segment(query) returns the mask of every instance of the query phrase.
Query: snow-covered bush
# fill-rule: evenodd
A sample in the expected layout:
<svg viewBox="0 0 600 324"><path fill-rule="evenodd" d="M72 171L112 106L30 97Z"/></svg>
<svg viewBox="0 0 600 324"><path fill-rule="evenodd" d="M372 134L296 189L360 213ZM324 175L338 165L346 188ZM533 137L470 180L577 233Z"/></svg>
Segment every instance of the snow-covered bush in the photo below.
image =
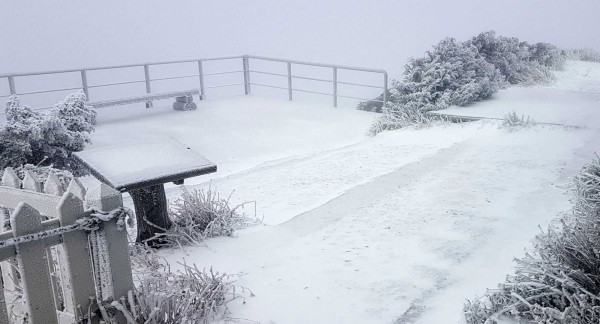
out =
<svg viewBox="0 0 600 324"><path fill-rule="evenodd" d="M153 324L200 323L207 323L212 320L225 318L227 310L226 306L227 302L238 297L230 276L209 270L199 270L195 265L191 267L184 264L184 269L180 272L155 272L151 275L143 278L140 285L128 293L128 297L102 306L100 312L103 320L112 320L115 314L120 313L124 314L128 323Z"/></svg>
<svg viewBox="0 0 600 324"><path fill-rule="evenodd" d="M532 126L536 124L534 120L530 118L530 116L525 117L524 115L519 116L515 111L510 112L512 113L508 113L504 115L501 126L507 128L520 128Z"/></svg>
<svg viewBox="0 0 600 324"><path fill-rule="evenodd" d="M479 53L484 57L486 61L494 65L501 73L509 84L532 84L543 83L552 80L553 75L549 69L559 69L564 62L565 58L561 50L551 44L545 43L530 44L513 37L496 36L495 31L490 31L479 34L466 42L476 47Z"/></svg>
<svg viewBox="0 0 600 324"><path fill-rule="evenodd" d="M586 61L595 62L600 62L600 52L590 48L584 48L582 49L572 49L566 50L566 56L571 59L574 60Z"/></svg>
<svg viewBox="0 0 600 324"><path fill-rule="evenodd" d="M515 274L507 276L506 282L499 285L497 289L488 291L484 298L465 304L466 323L495 323L494 318L500 315L508 315L515 316L538 323L569 324L600 323L600 193L600 159L596 159L582 169L574 179L576 191L576 202L572 213L564 216L558 226L552 226L546 231L535 237L533 249L522 258L516 260Z"/></svg>
<svg viewBox="0 0 600 324"><path fill-rule="evenodd" d="M77 176L84 174L84 170L71 156L72 152L81 151L90 140L89 134L94 130L96 112L93 108L85 105L85 96L82 91L69 96L63 101L55 105L48 114L43 114L33 111L28 106L21 106L18 96L11 96L7 102L6 111L6 123L0 131L0 168L10 167L17 167L23 164L48 165L73 172Z"/></svg>
<svg viewBox="0 0 600 324"><path fill-rule="evenodd" d="M421 109L418 105L412 104L399 105L397 104L389 103L383 108L383 113L371 126L368 131L367 135L374 136L382 131L398 129L408 127L414 127L419 128L446 123L449 122L440 116L431 114ZM395 88L391 91L394 92Z"/></svg>
<svg viewBox="0 0 600 324"><path fill-rule="evenodd" d="M237 211L244 205L231 206L228 199L223 199L216 193L209 188L208 190L194 190L190 192L182 185L183 195L170 204L169 215L173 225L163 234L167 245L188 245L197 244L210 237L225 236L231 236L235 230L246 227L253 224L257 224L259 220L250 218Z"/></svg>

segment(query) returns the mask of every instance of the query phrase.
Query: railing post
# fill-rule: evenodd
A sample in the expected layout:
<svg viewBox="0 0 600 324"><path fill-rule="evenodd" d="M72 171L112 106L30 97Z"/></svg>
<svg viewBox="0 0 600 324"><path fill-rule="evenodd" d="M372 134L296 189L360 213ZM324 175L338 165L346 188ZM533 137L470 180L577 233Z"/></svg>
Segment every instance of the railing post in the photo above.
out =
<svg viewBox="0 0 600 324"><path fill-rule="evenodd" d="M16 93L15 85L14 76L9 76L8 78L9 90L11 95L15 95Z"/></svg>
<svg viewBox="0 0 600 324"><path fill-rule="evenodd" d="M384 81L383 84L383 97L382 110L384 106L385 107L386 104L388 99L388 77L387 72L383 72Z"/></svg>
<svg viewBox="0 0 600 324"><path fill-rule="evenodd" d="M150 72L149 74L149 65L145 64L144 67L145 79L146 93L149 94L151 93ZM154 106L153 105L152 101L148 101L147 103L146 101L146 108L150 108Z"/></svg>
<svg viewBox="0 0 600 324"><path fill-rule="evenodd" d="M243 60L244 82L245 90L245 94L247 95L251 95L250 79L249 64L248 57L244 55Z"/></svg>
<svg viewBox="0 0 600 324"><path fill-rule="evenodd" d="M333 67L333 106L336 107L337 107L337 71L337 67Z"/></svg>
<svg viewBox="0 0 600 324"><path fill-rule="evenodd" d="M291 62L287 62L287 68L288 86L288 96L290 101L292 101L293 92L292 83L292 75L291 66Z"/></svg>
<svg viewBox="0 0 600 324"><path fill-rule="evenodd" d="M86 101L89 101L89 93L87 75L87 71L85 70L81 70L81 77L83 90L86 96Z"/></svg>
<svg viewBox="0 0 600 324"><path fill-rule="evenodd" d="M201 60L198 60L198 68L199 76L200 94L200 100L204 100L205 98L205 89L204 80L203 69L203 65Z"/></svg>

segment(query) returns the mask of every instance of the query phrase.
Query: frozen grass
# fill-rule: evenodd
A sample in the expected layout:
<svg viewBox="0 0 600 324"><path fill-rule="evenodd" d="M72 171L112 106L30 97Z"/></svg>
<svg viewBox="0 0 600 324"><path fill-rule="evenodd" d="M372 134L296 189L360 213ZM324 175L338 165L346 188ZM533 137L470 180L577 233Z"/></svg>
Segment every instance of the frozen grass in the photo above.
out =
<svg viewBox="0 0 600 324"><path fill-rule="evenodd" d="M437 115L428 114L424 111L416 106L412 105L390 105L394 107L384 107L384 114L372 124L367 133L368 135L373 136L386 130L392 130L409 127L421 128L422 127L428 127L437 124L443 124L449 122L442 117Z"/></svg>
<svg viewBox="0 0 600 324"><path fill-rule="evenodd" d="M498 289L490 290L482 299L466 303L465 308L467 323L497 323L498 316L510 315L540 323L565 324L575 324L596 323L600 322L600 246L600 230L598 226L598 217L600 209L600 159L596 159L582 169L574 179L576 194L576 200L573 213L563 217L558 226L551 226L548 231L537 235L534 241L534 249L521 258L516 260L515 274L508 276L506 282L499 285Z"/></svg>
<svg viewBox="0 0 600 324"><path fill-rule="evenodd" d="M104 320L114 320L116 314L120 313L124 315L128 323L153 324L198 323L207 323L212 319L223 319L227 312L226 303L236 297L236 292L230 276L206 269L200 270L196 265L190 266L183 264L183 270L178 272L167 272L153 271L151 275L145 276L137 288L129 292L127 297L103 306L100 311Z"/></svg>
<svg viewBox="0 0 600 324"><path fill-rule="evenodd" d="M519 116L516 112L517 111L513 111L504 115L501 126L507 128L511 129L518 128L529 127L535 125L535 121L530 118L530 116L525 117L524 115Z"/></svg>
<svg viewBox="0 0 600 324"><path fill-rule="evenodd" d="M580 49L570 49L566 50L567 56L569 59L576 60L594 62L600 62L600 52L590 48L584 48Z"/></svg>
<svg viewBox="0 0 600 324"><path fill-rule="evenodd" d="M185 186L181 186L183 194L171 204L169 215L173 223L172 227L165 233L166 241L168 245L177 246L198 244L207 238L221 236L232 236L235 230L260 223L258 219L248 217L237 210L245 205L230 206L229 197L226 199L221 198L219 194L213 191L210 187L206 190L197 190L189 191Z"/></svg>

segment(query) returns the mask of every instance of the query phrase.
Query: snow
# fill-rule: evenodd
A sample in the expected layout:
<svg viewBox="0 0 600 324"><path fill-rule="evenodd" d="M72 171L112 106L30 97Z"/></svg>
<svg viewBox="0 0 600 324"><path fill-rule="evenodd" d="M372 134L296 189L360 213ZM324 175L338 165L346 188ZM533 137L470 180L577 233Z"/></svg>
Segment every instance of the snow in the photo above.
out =
<svg viewBox="0 0 600 324"><path fill-rule="evenodd" d="M106 146L74 153L81 159L118 189L149 180L213 167L214 164L199 154L189 149L184 145L172 139L167 138L156 140L117 145Z"/></svg>
<svg viewBox="0 0 600 324"><path fill-rule="evenodd" d="M537 122L554 123L572 126L595 127L600 124L600 63L573 61L568 61L563 71L556 72L557 81L549 85L534 87L514 87L499 91L489 100L483 101L469 106L461 107L454 106L439 112L444 114L481 117L500 118L514 110L520 115L529 116Z"/></svg>
<svg viewBox="0 0 600 324"><path fill-rule="evenodd" d="M197 111L175 112L169 108L101 110L98 116L99 124L93 136L93 146L99 148L110 144L171 137L185 144L217 164L219 172L186 181L194 188L215 188L224 196L235 190L231 198L232 205L255 200L258 216L263 217L266 224L238 231L236 237L209 238L204 245L163 251L174 269L182 261L240 276L236 284L251 289L255 296L229 303L232 318L271 323L461 323L462 304L496 286L511 271L513 257L522 255L531 238L561 213L570 209L569 178L600 149L599 133L593 104L595 80L587 82L580 63L571 63L554 85L548 87L514 88L503 91L494 100L459 109L495 111L487 105L520 113L531 112L534 119L586 127L570 128L543 125L514 131L500 128L497 120L385 132L373 138L365 137L366 130L377 115L360 111L269 100L252 97L200 103ZM167 187L168 198L173 199L182 193L176 186ZM244 212L254 214L254 205L245 205ZM544 108L539 100L552 105ZM570 102L571 114L565 109Z"/></svg>

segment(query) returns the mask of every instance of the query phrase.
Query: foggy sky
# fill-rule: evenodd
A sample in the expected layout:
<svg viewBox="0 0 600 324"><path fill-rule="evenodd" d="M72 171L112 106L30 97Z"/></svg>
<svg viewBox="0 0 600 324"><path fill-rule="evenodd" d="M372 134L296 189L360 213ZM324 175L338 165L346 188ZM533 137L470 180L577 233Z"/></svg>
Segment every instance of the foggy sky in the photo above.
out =
<svg viewBox="0 0 600 324"><path fill-rule="evenodd" d="M263 0L241 1L158 1L151 0L121 1L13 1L3 0L0 5L0 73L72 68L78 67L245 54L252 54L386 69L393 77L399 74L408 57L419 56L442 38L449 36L464 40L482 31L494 29L501 35L514 36L533 42L544 41L564 47L590 47L600 50L600 0L433 0L420 1L348 0L344 1L320 0L286 1Z"/></svg>

